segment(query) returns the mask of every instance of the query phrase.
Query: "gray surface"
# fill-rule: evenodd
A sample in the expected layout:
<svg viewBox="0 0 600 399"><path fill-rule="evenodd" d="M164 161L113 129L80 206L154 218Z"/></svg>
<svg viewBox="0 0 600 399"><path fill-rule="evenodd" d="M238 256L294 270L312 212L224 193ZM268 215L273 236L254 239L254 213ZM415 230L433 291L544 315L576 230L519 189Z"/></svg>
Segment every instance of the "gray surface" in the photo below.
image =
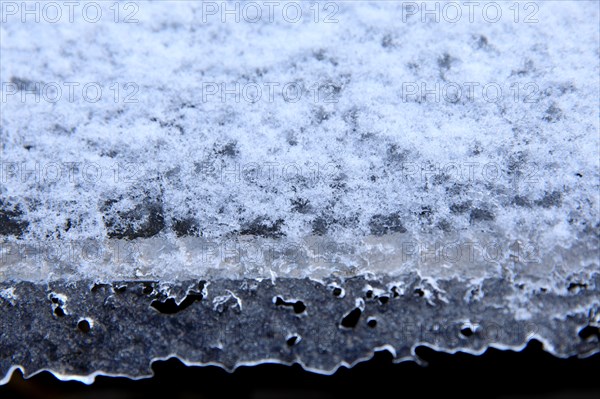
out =
<svg viewBox="0 0 600 399"><path fill-rule="evenodd" d="M470 294L458 281L441 284L445 299L440 301L439 292L417 278L405 281L405 294L399 295L397 286L386 290L385 279L371 282L358 277L343 283L343 297L335 296L337 284L324 285L305 279L280 279L275 282L247 280L192 281L168 288L152 282L125 282L101 285L83 281L73 284L55 282L45 286L26 282L15 284L15 295L23 299L12 303L2 300L2 339L0 343L0 373L4 375L17 363L27 375L48 368L59 377L91 382L95 373L138 377L151 375L150 364L154 360L177 356L187 364L216 364L232 371L237 366L266 362L299 363L311 371L329 374L342 365L351 365L371 358L373 351L385 349L392 353L395 361L418 360L413 350L421 344L443 351L480 353L489 347L520 350L531 338L542 341L546 349L559 356L587 356L599 351L597 298L600 279L596 274L586 289L576 290L562 297L542 292L531 293L530 306L570 313L564 321L540 316L527 320L515 320L508 306L507 297L514 293L523 294L520 288L495 279L486 280L482 286L486 301L465 302L464 298ZM180 310L169 315L156 303L165 301L167 288L169 293L179 292ZM358 306L362 311L357 321L342 321ZM579 333L588 325L596 326L595 334L583 338ZM78 322L86 317L92 327L87 331L77 326ZM433 293L431 301L419 294L429 292ZM186 293L194 296L194 301L185 301ZM291 336L301 337L293 343L288 341ZM379 296L367 291L381 289ZM374 319L378 322L373 328L368 322ZM304 306L292 306L300 300ZM464 330L469 325L473 334Z"/></svg>

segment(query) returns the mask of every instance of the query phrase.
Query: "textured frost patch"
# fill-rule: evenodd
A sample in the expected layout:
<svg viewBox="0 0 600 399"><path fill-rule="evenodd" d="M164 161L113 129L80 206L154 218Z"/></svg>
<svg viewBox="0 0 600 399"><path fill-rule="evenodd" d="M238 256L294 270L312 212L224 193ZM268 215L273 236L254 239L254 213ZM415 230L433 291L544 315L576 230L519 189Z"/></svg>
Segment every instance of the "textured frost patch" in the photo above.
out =
<svg viewBox="0 0 600 399"><path fill-rule="evenodd" d="M302 246L308 236L326 237L338 245L349 245L347 257L367 257L369 236L403 235L429 245L441 240L446 246L457 234L471 240L482 234L495 238L505 253L515 240L550 257L555 247L572 248L579 242L590 250L597 249L599 176L597 3L591 2L547 2L536 4L535 23L516 22L511 3L502 4L502 18L492 23L482 17L450 23L446 20L423 22L421 13L407 12L412 5L400 2L335 2L335 23L315 22L309 4L303 4L304 18L295 23L276 17L252 23L208 15L200 2L138 2L137 23L115 23L110 17L92 25L79 17L72 23L21 23L20 18L9 18L0 27L2 42L2 76L0 224L3 241L54 245L54 240L80 246L90 239L106 253L119 250L110 239L139 241L145 257L140 263L158 261L174 279L187 272L196 244L182 244L173 237L202 237L222 243L232 237L254 236ZM81 91L88 82L98 82L104 88L98 101L92 102ZM45 92L58 86L65 91L55 102ZM385 246L385 238L373 252L398 251ZM293 266L277 275L294 275ZM130 100L128 84L135 88L136 95ZM71 100L66 82L76 88ZM256 100L257 86L266 93Z"/></svg>

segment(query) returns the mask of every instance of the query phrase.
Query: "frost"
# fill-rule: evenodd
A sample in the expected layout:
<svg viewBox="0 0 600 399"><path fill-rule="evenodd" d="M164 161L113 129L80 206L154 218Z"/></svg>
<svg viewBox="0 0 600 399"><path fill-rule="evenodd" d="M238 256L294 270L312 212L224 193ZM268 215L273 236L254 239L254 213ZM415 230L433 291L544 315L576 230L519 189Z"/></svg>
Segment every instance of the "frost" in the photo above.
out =
<svg viewBox="0 0 600 399"><path fill-rule="evenodd" d="M341 250L314 251L331 264L356 265L348 274L397 273L398 263L387 260L405 256L407 242L446 244L454 239L481 244L480 234L495 237L504 251L517 239L547 255L555 251L574 254L577 241L592 249L598 214L598 45L594 35L598 11L593 3L539 3L536 23L515 23L508 5L502 5L504 18L493 24L485 21L423 24L418 16L408 18L401 2L342 2L333 23L262 21L254 24L203 17L200 3L141 2L135 25L115 22L25 23L12 19L2 25L3 61L0 72L6 82L2 112L2 188L0 202L0 226L6 242L84 242L91 239L107 257L101 262L70 261L76 275L105 277L179 279L206 272L204 266L190 271L197 262L199 238L216 240L217 246L227 246L226 237L274 239L310 252L307 240L333 241ZM317 262L271 262L254 253L254 261L228 262L224 255L213 265L238 275L276 276L321 276ZM86 102L79 91L73 103L64 97L54 103L23 94L41 84L76 82L82 85L92 79L106 84L99 102ZM242 88L299 82L303 95L297 102L286 101L281 93L251 102ZM141 253L135 266L108 257L119 240L135 242ZM52 279L52 268L22 269L29 262L15 262L4 277ZM137 86L136 102L127 102L107 86L131 82ZM449 101L447 90L471 82L477 89L473 96ZM503 88L501 97L491 102L480 89L497 84ZM314 86L333 92L332 102L314 95ZM584 255L574 260L578 268L590 260ZM237 59L225 68L217 59ZM223 95L221 84L235 92ZM69 53L60 50L68 42Z"/></svg>
<svg viewBox="0 0 600 399"><path fill-rule="evenodd" d="M11 288L7 288L0 291L0 296L3 300L7 301L12 305L14 306L16 302L19 298L18 297L15 293L15 288L13 287L9 287Z"/></svg>
<svg viewBox="0 0 600 399"><path fill-rule="evenodd" d="M242 300L232 292L228 290L226 295L216 296L213 300L213 309L222 311L225 304L231 300L235 303L232 307L237 307L242 312L243 308Z"/></svg>

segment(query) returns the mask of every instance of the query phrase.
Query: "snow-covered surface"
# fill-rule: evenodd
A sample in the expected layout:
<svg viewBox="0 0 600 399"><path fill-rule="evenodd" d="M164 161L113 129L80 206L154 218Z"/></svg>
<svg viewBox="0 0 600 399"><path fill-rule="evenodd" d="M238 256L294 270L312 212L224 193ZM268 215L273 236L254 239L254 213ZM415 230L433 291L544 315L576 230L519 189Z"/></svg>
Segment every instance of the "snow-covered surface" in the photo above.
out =
<svg viewBox="0 0 600 399"><path fill-rule="evenodd" d="M375 274L399 275L417 270L423 277L480 279L486 276L506 276L541 283L561 280L572 274L598 272L599 190L599 9L597 1L517 3L518 23L514 2L501 2L502 16L494 23L494 10L478 6L469 22L469 7L457 1L462 14L457 23L446 3L439 3L441 18L437 23L411 2L320 2L318 8L302 2L302 21L293 23L294 12L280 3L270 15L264 3L262 17L254 24L252 10L221 17L222 2L211 3L218 13L196 1L121 2L118 24L112 2L101 2L104 16L96 23L87 22L77 7L71 23L65 8L60 23L21 21L21 14L8 15L4 7L0 26L2 99L0 119L2 243L1 279L34 280L74 278L175 280L199 276L245 278L353 276ZM88 96L94 97L94 81L103 87L98 102L83 98L82 89L88 83ZM133 12L136 24L123 21ZM455 102L455 88L464 90ZM63 91L55 102L55 87ZM257 87L263 96L254 102Z"/></svg>

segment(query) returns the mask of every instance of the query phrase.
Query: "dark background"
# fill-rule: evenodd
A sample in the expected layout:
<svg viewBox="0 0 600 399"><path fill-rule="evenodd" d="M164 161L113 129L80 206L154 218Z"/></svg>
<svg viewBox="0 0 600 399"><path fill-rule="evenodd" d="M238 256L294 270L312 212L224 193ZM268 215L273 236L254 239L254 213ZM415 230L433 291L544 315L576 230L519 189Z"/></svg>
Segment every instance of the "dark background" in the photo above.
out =
<svg viewBox="0 0 600 399"><path fill-rule="evenodd" d="M46 371L25 381L18 370L9 383L0 388L0 399L23 398L68 398L104 399L145 398L163 396L168 399L207 398L228 398L285 399L308 398L312 399L331 398L423 398L427 397L484 398L523 398L600 399L600 357L559 359L543 351L542 343L532 340L522 352L504 351L490 349L481 356L439 353L425 347L417 347L417 354L428 362L427 368L410 361L392 365L390 353L378 352L372 360L357 365L351 369L342 368L331 377L305 372L299 365L287 366L270 364L251 367L240 367L233 374L216 367L187 367L175 359L153 363L154 378L134 381L124 378L98 377L93 385L88 386L78 382L61 382Z"/></svg>

